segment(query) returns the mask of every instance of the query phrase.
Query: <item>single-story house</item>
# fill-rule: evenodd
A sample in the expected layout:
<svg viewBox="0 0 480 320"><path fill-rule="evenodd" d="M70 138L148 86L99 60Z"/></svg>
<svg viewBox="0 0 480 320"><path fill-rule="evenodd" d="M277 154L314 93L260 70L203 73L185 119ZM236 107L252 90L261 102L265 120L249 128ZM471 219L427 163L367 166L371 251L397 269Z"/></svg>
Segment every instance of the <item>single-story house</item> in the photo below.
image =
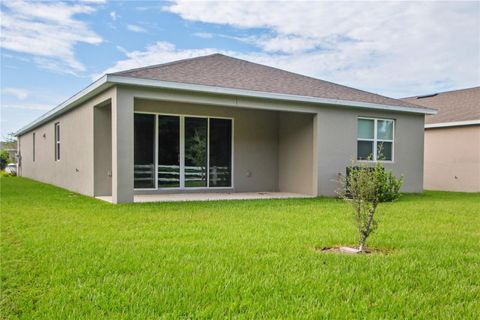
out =
<svg viewBox="0 0 480 320"><path fill-rule="evenodd" d="M0 150L6 150L9 155L9 162L15 163L16 161L17 148L16 141L11 141L13 142L7 141L9 142L0 142Z"/></svg>
<svg viewBox="0 0 480 320"><path fill-rule="evenodd" d="M250 192L288 192L301 194L334 196L338 186L337 180L353 159L361 161L382 161L397 174L405 175L404 192L421 192L423 187L423 137L424 115L436 113L433 109L270 67L218 54L205 56L119 72L105 75L60 105L17 132L21 158L20 175L60 186L86 195L110 197L113 203L133 202L138 195L219 192L227 193Z"/></svg>
<svg viewBox="0 0 480 320"><path fill-rule="evenodd" d="M469 192L480 192L480 87L465 89L420 96L406 98L402 100L427 107L434 107L439 110L437 115L430 115L426 117L425 130L424 179L424 189Z"/></svg>

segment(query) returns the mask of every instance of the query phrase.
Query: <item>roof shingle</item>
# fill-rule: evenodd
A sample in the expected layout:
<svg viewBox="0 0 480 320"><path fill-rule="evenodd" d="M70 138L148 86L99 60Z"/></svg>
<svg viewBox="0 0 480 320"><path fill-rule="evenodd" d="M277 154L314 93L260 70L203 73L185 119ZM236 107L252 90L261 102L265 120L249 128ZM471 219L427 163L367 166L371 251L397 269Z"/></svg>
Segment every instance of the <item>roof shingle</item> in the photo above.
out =
<svg viewBox="0 0 480 320"><path fill-rule="evenodd" d="M426 115L426 124L441 123L474 120L480 120L480 87L471 88L438 93L426 96L417 96L404 98L401 100L427 107L438 109L438 113L435 115Z"/></svg>
<svg viewBox="0 0 480 320"><path fill-rule="evenodd" d="M194 58L113 73L112 75L157 80L238 89L250 90L264 92L285 94L370 103L386 105L419 108L424 108L408 102L379 95L321 80L263 65L219 54Z"/></svg>

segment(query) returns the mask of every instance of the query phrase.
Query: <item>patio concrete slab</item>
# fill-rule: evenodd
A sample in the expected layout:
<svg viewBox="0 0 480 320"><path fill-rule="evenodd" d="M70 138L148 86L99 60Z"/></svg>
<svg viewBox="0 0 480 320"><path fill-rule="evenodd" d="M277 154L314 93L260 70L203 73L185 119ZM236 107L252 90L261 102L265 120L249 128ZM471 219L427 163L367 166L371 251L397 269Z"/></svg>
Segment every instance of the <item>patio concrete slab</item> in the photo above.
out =
<svg viewBox="0 0 480 320"><path fill-rule="evenodd" d="M208 201L231 200L244 200L267 199L303 198L312 198L312 195L294 193L280 192L250 192L246 193L197 193L175 194L159 194L137 195L134 196L134 203L149 202L168 202L191 201ZM95 198L112 203L112 197L108 196L100 196Z"/></svg>

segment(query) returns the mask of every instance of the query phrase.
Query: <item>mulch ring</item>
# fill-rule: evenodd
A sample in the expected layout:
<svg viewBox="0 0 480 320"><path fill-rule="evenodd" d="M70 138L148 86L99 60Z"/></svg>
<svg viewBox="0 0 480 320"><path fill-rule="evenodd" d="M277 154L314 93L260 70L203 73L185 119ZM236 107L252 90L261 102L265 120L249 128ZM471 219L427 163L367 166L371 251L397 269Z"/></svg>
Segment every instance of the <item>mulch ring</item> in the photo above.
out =
<svg viewBox="0 0 480 320"><path fill-rule="evenodd" d="M362 252L358 252L357 248L344 246L336 246L332 247L318 247L314 249L318 253L336 253L340 254L361 255L372 255L370 254L377 255L388 255L393 253L393 249L379 248L367 248Z"/></svg>

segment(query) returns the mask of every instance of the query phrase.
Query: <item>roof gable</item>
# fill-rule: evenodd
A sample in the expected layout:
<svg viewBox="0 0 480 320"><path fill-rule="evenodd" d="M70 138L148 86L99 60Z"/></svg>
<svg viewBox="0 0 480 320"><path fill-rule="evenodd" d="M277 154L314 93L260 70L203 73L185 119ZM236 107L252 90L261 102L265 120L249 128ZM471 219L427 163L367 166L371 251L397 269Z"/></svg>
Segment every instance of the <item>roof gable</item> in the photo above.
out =
<svg viewBox="0 0 480 320"><path fill-rule="evenodd" d="M102 77L43 115L16 132L17 137L65 113L113 86L122 85L130 85L193 92L225 95L281 101L288 101L297 112L296 103L307 103L311 106L326 105L336 105L342 107L348 107L422 114L436 114L434 109L340 85L325 81L219 54L205 56L107 74Z"/></svg>
<svg viewBox="0 0 480 320"><path fill-rule="evenodd" d="M263 65L219 54L211 55L188 59L157 65L117 72L112 74L118 76L175 82L220 87L255 91L313 97L380 104L385 105L419 108L419 106L411 103L371 93L302 75Z"/></svg>

